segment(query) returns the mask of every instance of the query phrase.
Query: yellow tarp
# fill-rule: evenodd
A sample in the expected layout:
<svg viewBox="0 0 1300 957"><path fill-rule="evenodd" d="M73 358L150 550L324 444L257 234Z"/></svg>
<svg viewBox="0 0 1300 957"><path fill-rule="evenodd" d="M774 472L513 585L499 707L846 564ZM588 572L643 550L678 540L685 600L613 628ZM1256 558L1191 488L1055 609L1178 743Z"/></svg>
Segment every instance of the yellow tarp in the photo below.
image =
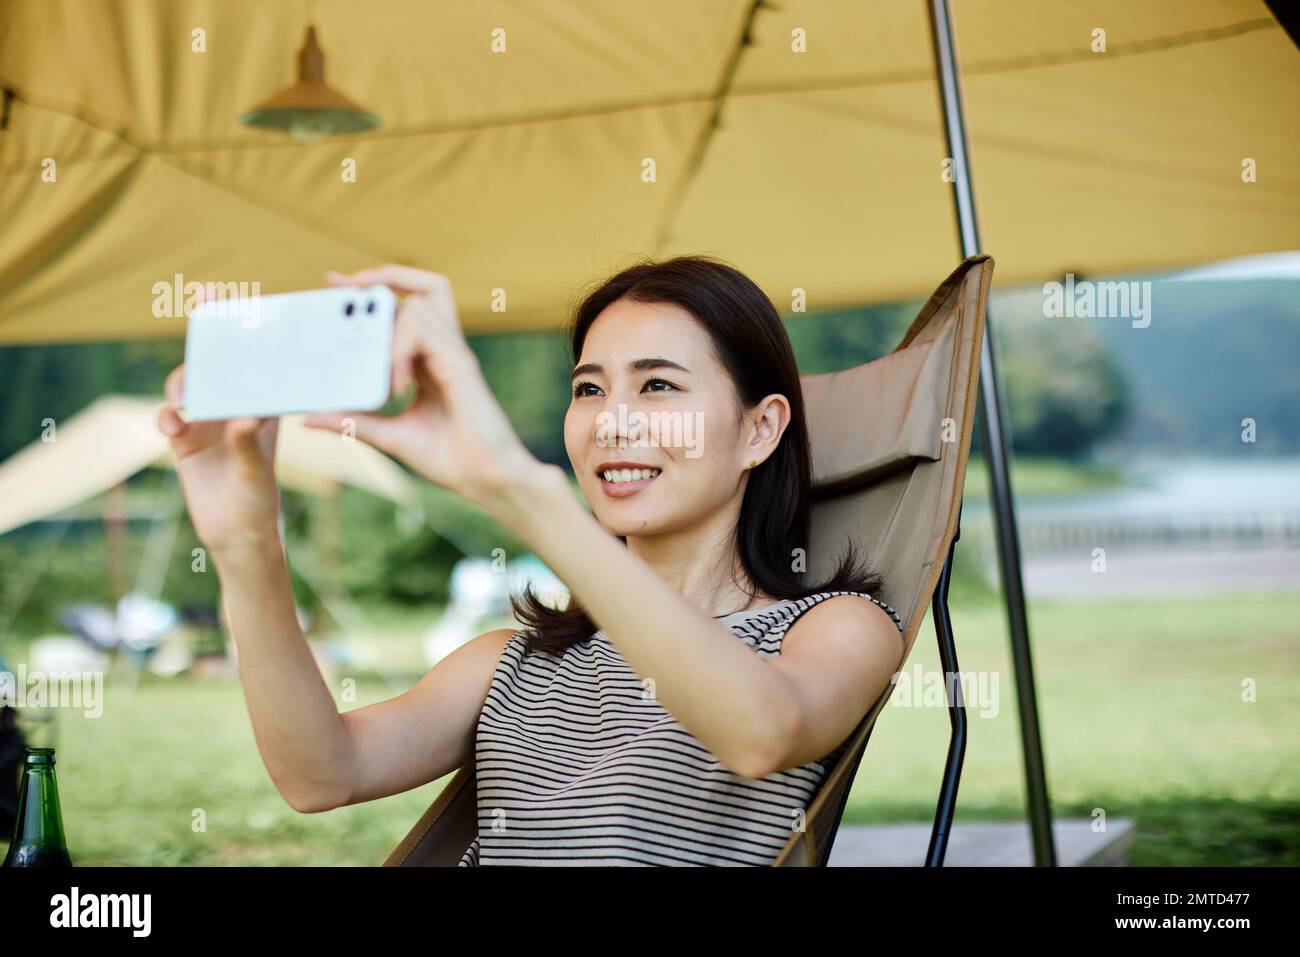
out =
<svg viewBox="0 0 1300 957"><path fill-rule="evenodd" d="M171 0L6 0L0 7L0 84L14 92L0 141L0 343L183 335L183 318L154 316L155 284L183 280L260 283L264 293L322 285L321 272L399 260L450 275L469 331L553 327L581 287L637 255L708 251L751 274L788 314L794 289L806 290L808 311L925 294L958 260L924 0L781 0L754 13L749 44L741 45L751 0L557 0L550 2ZM984 246L997 257L999 285L1184 265L1300 246L1300 54L1261 0L1102 0L1085 4L1028 0L960 0L954 5ZM380 130L310 146L236 124L236 117L289 84L309 15L325 52L328 83L383 119ZM343 182L342 163L356 162L356 183ZM1242 182L1244 161L1254 160L1257 182ZM494 29L504 30L505 52L492 52ZM1093 52L1095 30L1105 30L1106 52ZM655 182L643 181L644 160L654 160ZM494 290L504 290L505 311L493 311ZM807 52L791 50L801 29ZM52 158L56 181L41 178Z"/></svg>

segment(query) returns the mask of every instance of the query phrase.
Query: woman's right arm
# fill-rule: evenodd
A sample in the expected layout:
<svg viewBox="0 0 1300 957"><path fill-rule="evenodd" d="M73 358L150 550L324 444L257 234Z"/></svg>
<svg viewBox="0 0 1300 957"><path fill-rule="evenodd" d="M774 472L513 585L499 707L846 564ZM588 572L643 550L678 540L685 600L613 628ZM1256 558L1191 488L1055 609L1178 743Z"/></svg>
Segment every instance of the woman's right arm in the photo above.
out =
<svg viewBox="0 0 1300 957"><path fill-rule="evenodd" d="M169 437L191 520L217 571L228 625L237 650L240 677L259 753L277 789L294 810L309 813L394 794L430 782L472 759L474 728L500 655L512 631L500 630L481 635L440 662L412 689L393 699L340 714L298 623L285 557L278 529L279 495L273 473L278 419L188 422L179 415L183 385L183 365L167 377L167 402L159 412L158 427Z"/></svg>
<svg viewBox="0 0 1300 957"><path fill-rule="evenodd" d="M346 788L351 769L352 749L337 708L298 623L284 555L277 535L274 540L212 550L212 558L218 574L227 625L236 648L240 679L257 746L269 774L278 791L294 809L305 812L324 809Z"/></svg>
<svg viewBox="0 0 1300 957"><path fill-rule="evenodd" d="M349 778L351 790L330 807L355 804L411 790L474 761L475 729L503 650L515 630L507 628L483 633L446 656L411 689L394 698L342 713L354 757Z"/></svg>
<svg viewBox="0 0 1300 957"><path fill-rule="evenodd" d="M513 631L505 629L484 633L445 657L413 687L395 698L340 713L298 625L284 555L279 545L216 558L228 620L237 648L241 680L258 747L271 778L286 801L298 812L313 813L386 797L429 783L473 760L475 728L498 661Z"/></svg>

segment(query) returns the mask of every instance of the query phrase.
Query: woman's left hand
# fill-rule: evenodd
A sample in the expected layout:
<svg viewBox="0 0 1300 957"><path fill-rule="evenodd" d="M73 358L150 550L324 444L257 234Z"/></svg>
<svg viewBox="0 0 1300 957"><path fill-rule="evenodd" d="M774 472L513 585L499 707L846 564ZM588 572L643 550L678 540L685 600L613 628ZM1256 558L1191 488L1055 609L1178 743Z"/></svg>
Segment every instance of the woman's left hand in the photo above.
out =
<svg viewBox="0 0 1300 957"><path fill-rule="evenodd" d="M512 482L522 479L541 463L523 445L483 377L477 358L463 337L449 279L439 274L401 265L387 265L350 274L327 273L331 285L385 285L405 296L397 312L392 345L392 393L403 393L413 381L418 387L413 403L397 416L381 416L361 412L311 413L305 424L344 433L350 419L358 438L399 459L436 484L457 493L485 508Z"/></svg>

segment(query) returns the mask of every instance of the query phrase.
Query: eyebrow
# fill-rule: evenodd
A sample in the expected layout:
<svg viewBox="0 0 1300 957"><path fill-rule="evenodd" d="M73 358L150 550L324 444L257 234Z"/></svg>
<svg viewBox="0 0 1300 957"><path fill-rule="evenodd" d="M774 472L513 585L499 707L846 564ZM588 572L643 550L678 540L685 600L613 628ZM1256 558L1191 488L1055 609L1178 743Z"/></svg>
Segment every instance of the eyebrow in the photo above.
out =
<svg viewBox="0 0 1300 957"><path fill-rule="evenodd" d="M628 368L632 371L642 371L665 368L676 369L691 375L690 370L673 361L660 357L652 358L639 358L628 363ZM584 374L603 374L604 370L601 365L594 363L586 363L576 367L573 371L571 379Z"/></svg>

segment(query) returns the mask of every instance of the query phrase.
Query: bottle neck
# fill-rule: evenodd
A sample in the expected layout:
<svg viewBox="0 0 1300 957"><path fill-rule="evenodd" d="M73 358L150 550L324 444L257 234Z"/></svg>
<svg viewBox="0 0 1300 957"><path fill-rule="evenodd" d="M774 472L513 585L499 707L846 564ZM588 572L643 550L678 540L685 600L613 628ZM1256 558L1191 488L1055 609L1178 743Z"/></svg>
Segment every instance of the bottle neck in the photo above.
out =
<svg viewBox="0 0 1300 957"><path fill-rule="evenodd" d="M53 765L25 765L21 779L17 810L17 819L13 841L14 846L23 845L34 846L50 850L62 850L66 848L56 779Z"/></svg>

